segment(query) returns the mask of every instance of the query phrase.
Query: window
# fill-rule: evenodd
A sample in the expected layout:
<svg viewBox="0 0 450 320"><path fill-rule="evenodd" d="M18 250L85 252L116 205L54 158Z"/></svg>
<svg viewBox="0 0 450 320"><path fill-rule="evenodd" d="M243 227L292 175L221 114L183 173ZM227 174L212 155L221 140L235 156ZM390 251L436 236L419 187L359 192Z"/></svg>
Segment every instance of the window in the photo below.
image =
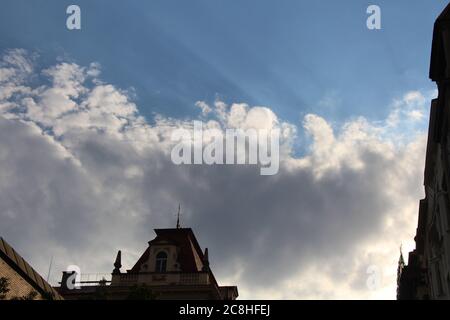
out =
<svg viewBox="0 0 450 320"><path fill-rule="evenodd" d="M158 273L166 272L167 260L167 255L164 251L160 251L156 256L156 263L155 272L160 272Z"/></svg>

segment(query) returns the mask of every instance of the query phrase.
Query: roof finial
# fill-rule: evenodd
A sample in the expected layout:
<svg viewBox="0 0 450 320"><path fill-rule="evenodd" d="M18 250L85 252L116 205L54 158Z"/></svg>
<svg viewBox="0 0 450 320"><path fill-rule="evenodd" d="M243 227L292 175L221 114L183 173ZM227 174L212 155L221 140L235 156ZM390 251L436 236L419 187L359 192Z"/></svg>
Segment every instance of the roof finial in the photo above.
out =
<svg viewBox="0 0 450 320"><path fill-rule="evenodd" d="M119 274L121 273L120 270L121 266L122 268L121 259L121 250L119 250L116 257L116 261L115 259L113 274Z"/></svg>
<svg viewBox="0 0 450 320"><path fill-rule="evenodd" d="M177 218L177 223L176 228L179 229L180 227L180 216L181 206L179 203Z"/></svg>

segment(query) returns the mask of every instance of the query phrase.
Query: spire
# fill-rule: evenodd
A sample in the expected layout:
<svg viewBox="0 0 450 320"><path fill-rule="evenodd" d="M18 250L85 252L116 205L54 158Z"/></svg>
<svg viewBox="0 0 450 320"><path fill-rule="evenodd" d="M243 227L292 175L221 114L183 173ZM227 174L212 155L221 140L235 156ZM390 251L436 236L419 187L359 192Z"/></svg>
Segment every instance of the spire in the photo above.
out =
<svg viewBox="0 0 450 320"><path fill-rule="evenodd" d="M400 299L400 291L402 274L405 267L405 264L402 252L402 245L400 245L400 255L398 263L397 276L397 299Z"/></svg>
<svg viewBox="0 0 450 320"><path fill-rule="evenodd" d="M400 252L399 263L398 261L399 268L401 267L402 269L405 265L405 264L402 252L402 245L400 245Z"/></svg>
<svg viewBox="0 0 450 320"><path fill-rule="evenodd" d="M176 228L179 229L180 227L180 217L181 205L179 204L177 217L177 221Z"/></svg>
<svg viewBox="0 0 450 320"><path fill-rule="evenodd" d="M116 257L116 261L115 259L113 274L120 274L120 268L122 267L121 262L121 250L119 250Z"/></svg>

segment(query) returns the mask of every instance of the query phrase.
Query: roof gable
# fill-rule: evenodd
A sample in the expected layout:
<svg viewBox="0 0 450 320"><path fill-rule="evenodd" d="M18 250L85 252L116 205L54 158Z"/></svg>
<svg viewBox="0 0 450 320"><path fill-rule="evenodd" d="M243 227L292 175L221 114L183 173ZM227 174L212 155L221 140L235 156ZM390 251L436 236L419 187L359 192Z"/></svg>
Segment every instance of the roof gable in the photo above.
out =
<svg viewBox="0 0 450 320"><path fill-rule="evenodd" d="M153 240L149 241L149 246L142 255L130 271L131 272L139 272L143 263L145 263L148 259L150 254L150 250L152 246L162 243L169 243L179 247L178 260L181 271L186 272L197 272L202 270L202 262L204 258L201 248L191 228L174 228L172 229L155 229L156 236Z"/></svg>

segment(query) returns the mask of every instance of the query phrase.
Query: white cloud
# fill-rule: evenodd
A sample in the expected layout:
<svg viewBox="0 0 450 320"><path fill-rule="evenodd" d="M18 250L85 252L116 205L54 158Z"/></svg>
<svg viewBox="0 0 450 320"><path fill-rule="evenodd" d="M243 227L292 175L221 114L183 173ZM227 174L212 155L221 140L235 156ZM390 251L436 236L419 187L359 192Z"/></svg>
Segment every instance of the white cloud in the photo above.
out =
<svg viewBox="0 0 450 320"><path fill-rule="evenodd" d="M0 232L45 275L50 256L55 256L54 283L59 279L60 273L68 264L77 264L86 272L111 272L116 249L122 249L125 267L130 268L152 237L151 228L173 226L176 207L181 201L183 209L183 222L193 227L202 245L210 247L212 266L220 282L238 285L242 298L395 298L395 274L399 243L404 242L405 251L412 247L419 199L422 195L422 178L425 144L424 123L429 93L411 92L392 104L392 112L384 122L372 122L362 117L348 121L339 128L333 128L327 120L314 114L305 115L302 128L313 138L305 157L294 157L292 148L299 126L282 120L268 107L216 101L210 105L205 102L197 103L210 128L282 128L282 151L280 174L262 178L256 168L244 166L175 166L170 162L171 132L177 128L191 129L192 121L156 116L153 126L144 120L128 93L100 80L100 67L97 63L86 67L62 62L42 72L50 81L48 85L32 86L30 80L36 76L32 58L23 50L11 50L4 55L0 68L0 217L2 221ZM379 266L383 274L380 288L369 291L367 268L372 265ZM397 132L411 129L407 136L399 140Z"/></svg>
<svg viewBox="0 0 450 320"><path fill-rule="evenodd" d="M437 95L437 90L432 90L423 93L419 91L411 91L406 93L401 98L394 101L392 105L392 111L387 119L386 123L387 127L401 130L414 128L418 121L421 124L427 114L427 102L436 97Z"/></svg>
<svg viewBox="0 0 450 320"><path fill-rule="evenodd" d="M209 114L212 110L210 106L207 103L203 101L197 101L195 105L200 108L203 115L205 115Z"/></svg>

